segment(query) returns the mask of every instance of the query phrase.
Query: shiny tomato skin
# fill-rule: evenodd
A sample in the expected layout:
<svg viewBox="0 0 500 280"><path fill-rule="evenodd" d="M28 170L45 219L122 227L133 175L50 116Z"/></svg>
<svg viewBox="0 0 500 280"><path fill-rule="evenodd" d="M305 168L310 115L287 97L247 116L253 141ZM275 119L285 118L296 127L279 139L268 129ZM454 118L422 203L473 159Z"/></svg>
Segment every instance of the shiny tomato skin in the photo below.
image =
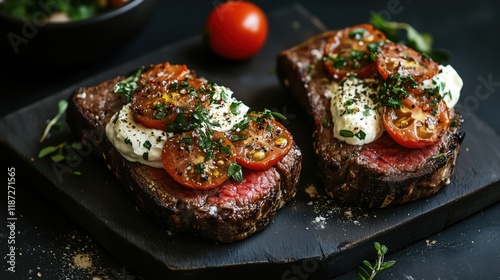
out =
<svg viewBox="0 0 500 280"><path fill-rule="evenodd" d="M232 141L236 151L236 159L237 163L246 168L253 170L263 170L271 167L275 165L288 153L292 146L293 141L292 136L288 130L280 123L273 119L261 117L261 115L251 114L248 128L231 135L242 140ZM232 137L228 137L232 140Z"/></svg>
<svg viewBox="0 0 500 280"><path fill-rule="evenodd" d="M175 120L180 108L188 115L197 105L206 105L210 102L208 95L205 91L200 92L200 89L206 89L211 86L199 79L195 78L193 73L183 64L172 64L168 63L154 65L147 71L142 74L139 81L140 88L134 95L131 105L134 115L134 119L138 122L149 128L162 130L166 130L166 124L171 123Z"/></svg>
<svg viewBox="0 0 500 280"><path fill-rule="evenodd" d="M378 70L382 77L386 79L391 76L397 75L406 76L411 76L415 82L421 82L434 76L439 72L438 63L407 46L395 43L388 43L380 46L380 52L377 57L376 62Z"/></svg>
<svg viewBox="0 0 500 280"><path fill-rule="evenodd" d="M377 43L386 40L386 36L381 31L377 30L370 24L360 24L355 26L343 29L336 32L327 39L324 48L323 65L331 78L338 81L343 79L347 74L353 74L360 78L364 78L373 77L377 72L377 68L371 56L368 46L373 43Z"/></svg>
<svg viewBox="0 0 500 280"><path fill-rule="evenodd" d="M213 188L218 186L228 179L228 170L230 163L235 163L235 151L234 147L229 140L225 137L223 133L215 132L212 138L212 143L217 142L222 146L227 148L226 150L214 148L212 159L207 159L207 153L201 149L199 143L201 134L190 131L172 136L165 143L162 150L162 160L164 168L173 178L177 182L189 188L204 190Z"/></svg>
<svg viewBox="0 0 500 280"><path fill-rule="evenodd" d="M206 30L208 37L208 42L212 50L218 55L231 60L239 60L249 58L258 53L265 43L268 35L268 21L266 16L262 9L256 5L252 3L244 1L229 1L220 4L212 10L207 19L206 24Z"/></svg>
<svg viewBox="0 0 500 280"><path fill-rule="evenodd" d="M162 119L156 119L148 117L138 114L134 114L133 116L135 121L144 125L145 127L160 130L165 130L166 124L166 123L171 122L175 120L175 115L170 115Z"/></svg>
<svg viewBox="0 0 500 280"><path fill-rule="evenodd" d="M384 127L393 140L394 140L400 145L407 148L414 149L422 148L436 143L444 133L448 130L450 121L449 110L444 100L440 100L436 106L428 106L429 101L424 93L420 95L411 95L403 101L403 108L384 107L383 116Z"/></svg>

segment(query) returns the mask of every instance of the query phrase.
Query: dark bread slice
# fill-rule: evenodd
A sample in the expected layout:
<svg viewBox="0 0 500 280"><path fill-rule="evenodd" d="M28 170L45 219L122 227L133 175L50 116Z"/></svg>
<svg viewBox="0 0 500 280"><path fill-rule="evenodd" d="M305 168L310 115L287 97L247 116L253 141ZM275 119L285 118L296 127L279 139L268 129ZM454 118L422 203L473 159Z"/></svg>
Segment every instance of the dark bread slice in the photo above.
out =
<svg viewBox="0 0 500 280"><path fill-rule="evenodd" d="M310 115L315 125L313 137L313 142L318 162L318 176L327 194L332 197L348 202L371 208L380 208L401 204L432 195L449 182L454 169L456 159L464 133L460 131L461 117L455 110L451 110L451 118L459 120L458 125L453 127L434 145L421 149L416 150L404 148L393 141L387 133L374 142L360 146L350 145L334 137L331 125L325 126L323 120L332 120L330 109L330 101L325 94L325 85L330 82L322 66L320 58L326 39L337 31L329 31L313 37L287 50L280 52L277 57L277 74L283 87L300 101ZM435 155L443 153L441 157L430 159Z"/></svg>
<svg viewBox="0 0 500 280"><path fill-rule="evenodd" d="M66 115L68 124L77 137L94 145L93 154L105 161L108 167L127 190L142 213L162 226L174 232L190 232L203 238L226 243L244 239L266 227L279 209L295 196L301 169L301 153L295 142L290 152L275 166L264 171L257 171L244 170L244 180L241 184L229 179L222 185L210 190L196 190L185 187L174 181L170 175L162 169L158 169L124 159L107 138L105 134L105 127L113 115L127 102L122 96L113 92L114 85L125 77L118 77L95 86L76 89L70 98Z"/></svg>

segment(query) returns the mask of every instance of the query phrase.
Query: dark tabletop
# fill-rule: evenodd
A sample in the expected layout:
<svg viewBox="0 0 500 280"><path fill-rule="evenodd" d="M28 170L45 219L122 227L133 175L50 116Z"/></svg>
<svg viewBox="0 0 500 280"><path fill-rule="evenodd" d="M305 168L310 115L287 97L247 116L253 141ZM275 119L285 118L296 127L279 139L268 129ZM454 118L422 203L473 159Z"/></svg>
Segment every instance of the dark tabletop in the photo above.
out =
<svg viewBox="0 0 500 280"><path fill-rule="evenodd" d="M460 104L462 113L476 115L500 135L500 121L497 106L500 102L500 60L497 55L500 20L500 2L492 0L460 1L414 1L410 0L358 1L310 1L297 1L329 28L335 29L367 21L371 11L382 13L392 20L408 22L417 29L433 34L435 48L450 50L452 56L449 62L460 74L464 82ZM0 279L94 279L140 279L138 275L121 264L86 232L47 201L45 197L31 188L28 171L16 169L16 209L18 216L16 227L16 243L20 249L15 274L5 272L8 250L7 244L10 229L2 224L0 231L2 268L1 275L7 276ZM38 69L27 69L20 65L7 65L0 62L0 79L2 98L0 116L8 115L16 110L77 83L89 77L164 46L200 34L207 15L218 1L159 1L158 6L148 25L140 35L105 59L65 71L44 71L43 66ZM376 279L500 279L500 205L497 203L433 235L425 237L411 245L396 252L390 252L385 258L396 260L396 265L379 275ZM272 1L254 1L267 12L293 4L287 0ZM17 166L16 158L7 158L2 150L1 159L3 169ZM355 272L351 272L337 279L355 279ZM2 209L7 209L6 199L1 199ZM6 210L1 210L2 221L6 221Z"/></svg>

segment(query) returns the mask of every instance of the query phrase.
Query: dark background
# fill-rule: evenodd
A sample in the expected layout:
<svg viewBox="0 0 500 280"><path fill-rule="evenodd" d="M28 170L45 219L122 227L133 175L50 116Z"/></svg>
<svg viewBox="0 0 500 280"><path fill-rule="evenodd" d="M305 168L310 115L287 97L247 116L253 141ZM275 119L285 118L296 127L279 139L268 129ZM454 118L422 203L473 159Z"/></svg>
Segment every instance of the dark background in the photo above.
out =
<svg viewBox="0 0 500 280"><path fill-rule="evenodd" d="M431 33L434 39L434 47L450 51L452 55L450 63L462 77L464 84L459 105L464 116L475 114L500 134L500 121L497 107L500 102L500 59L496 51L499 47L498 32L500 25L500 2L492 0L460 1L373 0L361 1L254 1L267 12L299 2L329 28L335 29L368 21L371 11L384 13L390 20L408 22L419 31ZM29 188L23 170L19 170L16 176L18 182L16 207L21 219L17 228L19 242L24 242L22 252L23 256L16 274L24 279L91 279L94 275L106 279L135 279L136 275L122 266L84 231L47 202L45 198ZM169 44L195 36L200 36L208 13L219 1L158 1L158 6L144 32L106 58L68 69L53 69L49 66L13 63L0 60L0 90L2 96L0 117L54 93L58 92L96 74ZM397 260L396 265L379 275L378 279L499 279L500 271L500 205L496 204L437 234L426 237L412 245L397 252L393 252L385 258ZM93 264L89 269L71 267L76 252L91 257ZM2 153L2 166L16 166L15 159L5 158ZM0 236L4 245L7 232L3 226ZM338 279L356 279L353 272ZM2 201L2 208L6 209L6 202ZM1 274L5 266L3 261Z"/></svg>

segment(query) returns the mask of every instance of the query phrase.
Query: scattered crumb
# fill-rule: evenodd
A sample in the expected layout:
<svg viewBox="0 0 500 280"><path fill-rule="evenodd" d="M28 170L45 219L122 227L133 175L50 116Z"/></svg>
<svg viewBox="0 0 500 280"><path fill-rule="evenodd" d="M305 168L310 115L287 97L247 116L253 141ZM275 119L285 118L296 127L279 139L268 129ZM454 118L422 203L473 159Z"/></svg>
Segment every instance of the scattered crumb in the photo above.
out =
<svg viewBox="0 0 500 280"><path fill-rule="evenodd" d="M74 264L76 268L83 269L87 269L92 267L92 260L89 254L77 254L73 256L73 264Z"/></svg>
<svg viewBox="0 0 500 280"><path fill-rule="evenodd" d="M317 228L324 229L327 222L326 223L326 218L321 216L317 216L312 222L316 227Z"/></svg>
<svg viewBox="0 0 500 280"><path fill-rule="evenodd" d="M316 188L313 184L310 184L305 190L306 193L312 198L316 197L318 196L318 192Z"/></svg>
<svg viewBox="0 0 500 280"><path fill-rule="evenodd" d="M345 204L329 197L325 194L320 193L312 183L304 189L305 193L312 199L307 202L307 206L311 207L314 215L311 223L315 229L323 229L327 228L330 221L335 221L335 224L341 223L350 224L357 226L361 226L363 221L375 216L371 214L369 210L359 207Z"/></svg>
<svg viewBox="0 0 500 280"><path fill-rule="evenodd" d="M353 214L352 216L352 212L349 208L348 210L344 211L345 216L349 218L352 218Z"/></svg>
<svg viewBox="0 0 500 280"><path fill-rule="evenodd" d="M438 242L435 240L431 240L433 241L429 240L427 240L425 241L427 246L429 247L434 245Z"/></svg>

